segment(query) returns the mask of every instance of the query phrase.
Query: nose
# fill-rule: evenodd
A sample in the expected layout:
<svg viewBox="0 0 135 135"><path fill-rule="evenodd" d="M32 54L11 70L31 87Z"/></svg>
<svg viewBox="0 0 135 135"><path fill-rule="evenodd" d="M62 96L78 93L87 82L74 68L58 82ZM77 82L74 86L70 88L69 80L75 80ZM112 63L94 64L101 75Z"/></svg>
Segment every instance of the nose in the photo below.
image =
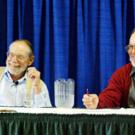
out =
<svg viewBox="0 0 135 135"><path fill-rule="evenodd" d="M13 62L17 62L17 56L16 55L12 56L11 62L12 61Z"/></svg>

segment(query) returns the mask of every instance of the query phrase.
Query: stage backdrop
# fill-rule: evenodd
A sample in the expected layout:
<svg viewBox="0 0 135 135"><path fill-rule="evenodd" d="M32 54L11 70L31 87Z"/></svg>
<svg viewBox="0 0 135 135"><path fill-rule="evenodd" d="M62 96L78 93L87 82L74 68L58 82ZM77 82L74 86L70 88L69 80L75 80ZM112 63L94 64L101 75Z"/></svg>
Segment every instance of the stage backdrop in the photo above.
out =
<svg viewBox="0 0 135 135"><path fill-rule="evenodd" d="M42 78L46 83L48 87L51 100L54 106L54 80L61 78L71 78L75 79L76 84L75 93L75 107L83 107L82 100L82 96L88 88L91 93L95 93L99 94L106 86L110 77L114 71L119 67L128 62L128 58L124 48L128 42L129 36L133 29L135 25L135 0L0 0L0 66L5 65L6 54L8 46L13 40L20 39L28 39L32 43L34 50L36 56L34 65L40 70L42 74Z"/></svg>

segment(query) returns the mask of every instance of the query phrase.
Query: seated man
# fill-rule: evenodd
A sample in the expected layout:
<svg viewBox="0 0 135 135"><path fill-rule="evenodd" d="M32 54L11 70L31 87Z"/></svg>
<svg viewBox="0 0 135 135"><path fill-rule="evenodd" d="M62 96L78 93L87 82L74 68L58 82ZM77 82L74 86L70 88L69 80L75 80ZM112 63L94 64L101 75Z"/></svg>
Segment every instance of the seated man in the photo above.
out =
<svg viewBox="0 0 135 135"><path fill-rule="evenodd" d="M30 67L34 60L34 57L32 48L30 42L26 40L17 40L10 44L10 46L7 55L6 63L6 67L4 68L0 68L0 106L19 106L38 107L51 107L51 104L47 88L46 86L40 78L40 72L34 67Z"/></svg>
<svg viewBox="0 0 135 135"><path fill-rule="evenodd" d="M109 108L126 107L135 108L135 30L131 35L129 42L129 44L126 49L128 49L127 50L129 57L131 63L127 64L115 71L110 80L108 85L98 96L95 94L84 94L82 101L86 108L92 109L101 108Z"/></svg>

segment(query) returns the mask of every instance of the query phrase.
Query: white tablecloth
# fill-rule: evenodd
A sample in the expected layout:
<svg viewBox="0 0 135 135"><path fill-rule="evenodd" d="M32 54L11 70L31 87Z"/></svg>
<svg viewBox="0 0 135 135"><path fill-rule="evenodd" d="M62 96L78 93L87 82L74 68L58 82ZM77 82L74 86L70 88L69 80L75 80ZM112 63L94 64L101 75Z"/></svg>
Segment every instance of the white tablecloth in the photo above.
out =
<svg viewBox="0 0 135 135"><path fill-rule="evenodd" d="M127 109L123 108L117 109L83 109L67 108L27 108L11 107L0 107L0 111L1 113L6 112L15 112L13 111L20 113L42 113L57 114L71 114L69 115L76 114L86 114L101 115L109 115L114 114L129 115L135 115L135 109Z"/></svg>

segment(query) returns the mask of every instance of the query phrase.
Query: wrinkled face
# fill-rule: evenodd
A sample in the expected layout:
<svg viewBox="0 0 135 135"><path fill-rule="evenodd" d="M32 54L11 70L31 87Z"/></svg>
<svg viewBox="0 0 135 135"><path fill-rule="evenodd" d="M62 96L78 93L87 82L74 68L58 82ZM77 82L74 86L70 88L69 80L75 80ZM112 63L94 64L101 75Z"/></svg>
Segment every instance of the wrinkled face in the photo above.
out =
<svg viewBox="0 0 135 135"><path fill-rule="evenodd" d="M131 35L130 39L129 44L127 47L127 53L128 51L130 61L133 67L135 67L135 32Z"/></svg>
<svg viewBox="0 0 135 135"><path fill-rule="evenodd" d="M9 71L12 75L20 75L24 73L24 72L27 68L29 66L33 63L33 59L30 58L30 50L28 46L24 44L26 44L26 43L22 41L17 41L13 43L12 43L10 47L8 52L6 61L6 65Z"/></svg>

